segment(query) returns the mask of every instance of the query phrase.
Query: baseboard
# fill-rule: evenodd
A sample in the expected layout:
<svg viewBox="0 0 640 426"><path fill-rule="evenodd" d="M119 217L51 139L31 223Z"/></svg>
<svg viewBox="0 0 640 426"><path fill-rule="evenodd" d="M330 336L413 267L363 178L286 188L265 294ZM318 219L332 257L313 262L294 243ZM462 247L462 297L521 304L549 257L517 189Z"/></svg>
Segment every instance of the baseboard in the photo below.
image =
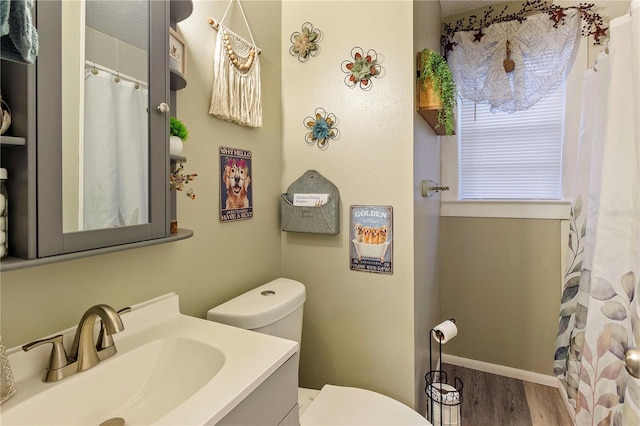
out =
<svg viewBox="0 0 640 426"><path fill-rule="evenodd" d="M557 377L529 371L490 363L456 356L442 353L442 362L462 367L469 368L489 373L522 380L553 387L560 387L560 382Z"/></svg>

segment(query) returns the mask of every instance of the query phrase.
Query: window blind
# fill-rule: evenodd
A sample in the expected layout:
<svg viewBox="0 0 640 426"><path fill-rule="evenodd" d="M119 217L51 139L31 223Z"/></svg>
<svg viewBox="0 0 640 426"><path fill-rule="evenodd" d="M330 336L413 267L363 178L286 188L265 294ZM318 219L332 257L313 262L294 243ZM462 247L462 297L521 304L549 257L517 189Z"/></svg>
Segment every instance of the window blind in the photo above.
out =
<svg viewBox="0 0 640 426"><path fill-rule="evenodd" d="M471 199L557 200L561 198L562 160L562 145L564 121L564 86L563 82L528 110L511 113L491 113L488 105L465 100L459 100L460 140L460 199Z"/></svg>

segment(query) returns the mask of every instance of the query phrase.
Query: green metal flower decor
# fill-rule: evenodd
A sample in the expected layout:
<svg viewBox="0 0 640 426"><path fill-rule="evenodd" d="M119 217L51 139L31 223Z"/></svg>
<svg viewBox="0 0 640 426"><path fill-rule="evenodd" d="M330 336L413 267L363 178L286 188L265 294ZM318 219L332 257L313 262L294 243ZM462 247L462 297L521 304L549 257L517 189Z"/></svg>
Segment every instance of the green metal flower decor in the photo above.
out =
<svg viewBox="0 0 640 426"><path fill-rule="evenodd" d="M289 50L290 54L297 57L300 62L306 62L310 57L314 57L318 55L320 51L319 41L322 39L322 32L318 29L313 27L312 23L306 22L301 26L301 32L293 32L290 38L292 45Z"/></svg>
<svg viewBox="0 0 640 426"><path fill-rule="evenodd" d="M341 65L341 70L348 75L344 79L346 86L353 87L359 85L362 90L369 90L372 86L371 78L379 78L382 72L382 68L378 61L376 50L370 49L365 53L361 47L354 47L351 52L352 60L344 60Z"/></svg>
<svg viewBox="0 0 640 426"><path fill-rule="evenodd" d="M305 140L309 146L316 144L322 150L326 150L328 147L329 140L335 140L339 138L340 132L335 126L338 122L337 117L332 113L327 113L323 108L319 107L315 111L315 116L305 118L304 123L305 127L311 131L305 135Z"/></svg>

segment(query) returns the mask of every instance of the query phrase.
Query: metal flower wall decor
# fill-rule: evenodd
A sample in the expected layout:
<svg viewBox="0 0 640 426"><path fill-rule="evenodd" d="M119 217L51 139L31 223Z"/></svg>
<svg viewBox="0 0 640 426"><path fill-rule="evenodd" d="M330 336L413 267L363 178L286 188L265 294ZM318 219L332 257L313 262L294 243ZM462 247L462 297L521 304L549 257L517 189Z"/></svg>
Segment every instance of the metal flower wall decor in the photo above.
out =
<svg viewBox="0 0 640 426"><path fill-rule="evenodd" d="M354 47L351 51L351 55L352 59L343 61L341 65L341 70L348 75L344 79L346 85L352 88L358 85L364 90L369 90L372 86L372 79L381 77L382 68L378 61L378 56L375 50L370 49L365 53L361 47Z"/></svg>
<svg viewBox="0 0 640 426"><path fill-rule="evenodd" d="M338 122L337 117L332 113L328 113L323 108L319 107L316 109L313 117L309 116L304 119L304 125L309 131L305 136L305 140L309 146L316 144L322 150L326 150L328 147L329 140L335 140L339 138L340 133L336 126Z"/></svg>
<svg viewBox="0 0 640 426"><path fill-rule="evenodd" d="M292 56L296 56L300 62L306 62L310 57L314 57L318 55L320 51L319 41L322 39L322 32L316 28L309 22L305 22L301 27L301 31L292 33L290 40L292 44L289 51Z"/></svg>

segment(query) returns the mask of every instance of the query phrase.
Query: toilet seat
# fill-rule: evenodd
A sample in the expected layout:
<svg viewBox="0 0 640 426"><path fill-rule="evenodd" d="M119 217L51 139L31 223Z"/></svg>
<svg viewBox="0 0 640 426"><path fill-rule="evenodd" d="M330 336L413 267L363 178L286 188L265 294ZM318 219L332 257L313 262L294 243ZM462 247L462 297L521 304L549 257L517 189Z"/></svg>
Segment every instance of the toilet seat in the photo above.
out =
<svg viewBox="0 0 640 426"><path fill-rule="evenodd" d="M353 425L431 425L426 419L406 405L384 395L364 389L329 385L325 385L300 416L300 426Z"/></svg>
<svg viewBox="0 0 640 426"><path fill-rule="evenodd" d="M302 416L311 403L315 400L320 391L316 389L311 389L299 387L298 390L298 398L299 416Z"/></svg>

